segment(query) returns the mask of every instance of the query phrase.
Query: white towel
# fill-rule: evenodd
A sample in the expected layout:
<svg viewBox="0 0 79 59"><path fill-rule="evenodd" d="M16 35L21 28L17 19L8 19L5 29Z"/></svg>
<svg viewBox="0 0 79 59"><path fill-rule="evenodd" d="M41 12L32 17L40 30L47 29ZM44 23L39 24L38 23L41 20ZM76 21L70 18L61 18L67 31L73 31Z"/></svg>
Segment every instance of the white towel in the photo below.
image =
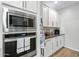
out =
<svg viewBox="0 0 79 59"><path fill-rule="evenodd" d="M30 45L29 44L26 48L25 46L25 51L29 50L30 49Z"/></svg>
<svg viewBox="0 0 79 59"><path fill-rule="evenodd" d="M20 53L24 51L24 38L18 38L17 41L17 53Z"/></svg>
<svg viewBox="0 0 79 59"><path fill-rule="evenodd" d="M30 43L30 37L25 37L25 41L29 41Z"/></svg>
<svg viewBox="0 0 79 59"><path fill-rule="evenodd" d="M30 37L25 37L25 51L30 49Z"/></svg>
<svg viewBox="0 0 79 59"><path fill-rule="evenodd" d="M19 49L17 50L17 54L18 54L24 51L24 48Z"/></svg>

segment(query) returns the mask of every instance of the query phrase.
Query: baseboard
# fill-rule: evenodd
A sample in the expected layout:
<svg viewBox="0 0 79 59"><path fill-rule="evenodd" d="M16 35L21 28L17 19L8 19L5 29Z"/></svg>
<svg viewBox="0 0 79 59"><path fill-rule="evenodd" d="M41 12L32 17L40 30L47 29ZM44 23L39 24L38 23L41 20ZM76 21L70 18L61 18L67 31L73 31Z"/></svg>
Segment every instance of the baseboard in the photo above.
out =
<svg viewBox="0 0 79 59"><path fill-rule="evenodd" d="M79 52L79 50L71 47L63 46L66 48L68 48L75 51Z"/></svg>

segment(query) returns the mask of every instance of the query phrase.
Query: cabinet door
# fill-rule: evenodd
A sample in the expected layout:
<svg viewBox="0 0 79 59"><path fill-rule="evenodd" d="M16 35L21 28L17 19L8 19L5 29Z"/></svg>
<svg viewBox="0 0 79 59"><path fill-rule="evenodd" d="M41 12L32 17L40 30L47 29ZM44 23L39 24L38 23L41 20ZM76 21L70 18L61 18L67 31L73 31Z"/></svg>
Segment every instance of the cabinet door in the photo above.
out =
<svg viewBox="0 0 79 59"><path fill-rule="evenodd" d="M54 22L53 24L54 17L54 14L52 9L49 8L49 26L52 27L53 27Z"/></svg>
<svg viewBox="0 0 79 59"><path fill-rule="evenodd" d="M50 40L46 42L45 51L45 56L50 56L52 53L52 43L51 38Z"/></svg>
<svg viewBox="0 0 79 59"><path fill-rule="evenodd" d="M13 6L21 8L23 8L23 2L21 1L3 1L3 3Z"/></svg>
<svg viewBox="0 0 79 59"><path fill-rule="evenodd" d="M56 16L57 23L57 27L61 27L60 24L61 26L61 22L59 13L57 13Z"/></svg>
<svg viewBox="0 0 79 59"><path fill-rule="evenodd" d="M65 46L64 45L64 41L65 39L63 34L61 37L60 35L61 40L60 38L61 47Z"/></svg>
<svg viewBox="0 0 79 59"><path fill-rule="evenodd" d="M58 37L58 46L59 44L58 49L59 49L63 47L64 45L64 36L62 35Z"/></svg>
<svg viewBox="0 0 79 59"><path fill-rule="evenodd" d="M27 6L25 6L26 10L28 10L33 12L37 12L37 1L26 1L25 5Z"/></svg>
<svg viewBox="0 0 79 59"><path fill-rule="evenodd" d="M52 44L52 50L54 54L57 50L58 44L58 42L56 36L54 39L53 37Z"/></svg>
<svg viewBox="0 0 79 59"><path fill-rule="evenodd" d="M60 36L59 36L52 39L52 49L53 53L54 53L64 46L64 35Z"/></svg>
<svg viewBox="0 0 79 59"><path fill-rule="evenodd" d="M58 15L56 11L52 9L49 8L49 26L52 27L50 26L54 27L58 27L58 21L57 18L58 20Z"/></svg>
<svg viewBox="0 0 79 59"><path fill-rule="evenodd" d="M45 6L42 6L43 14L43 26L48 26L49 24L49 8Z"/></svg>
<svg viewBox="0 0 79 59"><path fill-rule="evenodd" d="M57 49L59 50L62 46L61 47L62 41L61 40L61 36L59 36L57 37L58 45Z"/></svg>

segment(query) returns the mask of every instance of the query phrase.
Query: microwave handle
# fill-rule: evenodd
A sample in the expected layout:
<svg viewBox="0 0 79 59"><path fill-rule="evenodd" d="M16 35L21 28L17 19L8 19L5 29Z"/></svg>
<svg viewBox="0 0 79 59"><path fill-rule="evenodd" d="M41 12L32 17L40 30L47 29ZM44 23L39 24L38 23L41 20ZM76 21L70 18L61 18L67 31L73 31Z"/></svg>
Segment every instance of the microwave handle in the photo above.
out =
<svg viewBox="0 0 79 59"><path fill-rule="evenodd" d="M6 20L7 18L6 23L7 26L6 26L8 29L9 21L9 13L7 11L6 17L7 15Z"/></svg>

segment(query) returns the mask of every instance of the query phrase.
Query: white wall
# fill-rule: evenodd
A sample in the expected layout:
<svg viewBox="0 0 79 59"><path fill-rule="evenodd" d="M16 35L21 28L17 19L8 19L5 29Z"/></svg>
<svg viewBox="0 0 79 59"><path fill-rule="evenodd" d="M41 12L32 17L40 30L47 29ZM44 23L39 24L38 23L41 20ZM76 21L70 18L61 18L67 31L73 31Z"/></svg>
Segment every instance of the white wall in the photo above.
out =
<svg viewBox="0 0 79 59"><path fill-rule="evenodd" d="M65 28L64 29L65 33L65 46L74 50L79 51L79 5L74 5L76 6L69 7L65 9L61 10L60 11L61 27Z"/></svg>

